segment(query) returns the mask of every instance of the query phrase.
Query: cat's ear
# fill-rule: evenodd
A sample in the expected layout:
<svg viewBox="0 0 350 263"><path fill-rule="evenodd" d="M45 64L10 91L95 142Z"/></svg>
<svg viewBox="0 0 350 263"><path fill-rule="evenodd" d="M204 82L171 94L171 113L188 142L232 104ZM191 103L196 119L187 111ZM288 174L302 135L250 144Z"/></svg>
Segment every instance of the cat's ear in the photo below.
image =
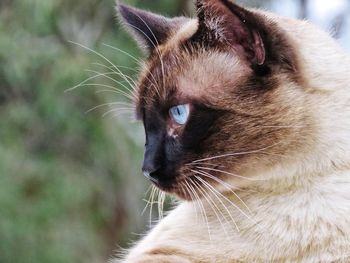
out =
<svg viewBox="0 0 350 263"><path fill-rule="evenodd" d="M164 43L173 32L177 29L184 23L186 19L182 17L176 18L169 18L149 12L132 7L126 5L121 3L117 0L117 9L122 21L140 45L143 50L148 54L149 54L158 46Z"/></svg>
<svg viewBox="0 0 350 263"><path fill-rule="evenodd" d="M197 0L197 12L199 24L198 30L195 37L200 40L211 44L218 43L231 46L239 56L247 60L253 65L264 65L266 58L266 49L263 37L265 34L264 30L256 14L239 6L228 0Z"/></svg>

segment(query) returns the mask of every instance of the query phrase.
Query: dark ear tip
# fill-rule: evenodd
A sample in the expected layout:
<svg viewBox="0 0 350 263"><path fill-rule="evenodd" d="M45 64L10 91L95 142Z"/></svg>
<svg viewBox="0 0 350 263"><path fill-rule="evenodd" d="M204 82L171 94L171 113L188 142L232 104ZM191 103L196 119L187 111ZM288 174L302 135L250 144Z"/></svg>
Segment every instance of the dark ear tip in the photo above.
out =
<svg viewBox="0 0 350 263"><path fill-rule="evenodd" d="M116 8L119 12L120 7L122 4L123 3L119 0L115 0Z"/></svg>
<svg viewBox="0 0 350 263"><path fill-rule="evenodd" d="M116 9L119 15L120 15L125 18L130 13L129 9L131 8L125 4L120 0L116 0Z"/></svg>
<svg viewBox="0 0 350 263"><path fill-rule="evenodd" d="M140 10L136 8L123 3L122 1L118 0L117 1L117 8L116 6L117 11L123 22L126 22L126 24L130 24L133 25L133 21L136 19L137 20L143 20L142 16L142 10Z"/></svg>
<svg viewBox="0 0 350 263"><path fill-rule="evenodd" d="M135 13L136 12L133 7L131 7L123 3L122 1L118 0L116 2L117 17L118 16L121 23L128 25L133 23L131 21L134 19Z"/></svg>
<svg viewBox="0 0 350 263"><path fill-rule="evenodd" d="M126 7L120 0L116 0L116 10L119 11L117 12L121 14L124 10L125 12Z"/></svg>
<svg viewBox="0 0 350 263"><path fill-rule="evenodd" d="M120 0L115 0L117 8L118 8L122 5L124 5L124 3Z"/></svg>

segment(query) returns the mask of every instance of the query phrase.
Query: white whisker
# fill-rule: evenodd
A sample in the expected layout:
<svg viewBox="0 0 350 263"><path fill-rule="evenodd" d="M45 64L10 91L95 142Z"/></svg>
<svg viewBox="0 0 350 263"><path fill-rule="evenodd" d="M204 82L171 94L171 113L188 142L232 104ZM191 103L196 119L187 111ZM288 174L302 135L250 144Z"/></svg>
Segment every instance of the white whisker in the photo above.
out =
<svg viewBox="0 0 350 263"><path fill-rule="evenodd" d="M199 204L201 209L204 222L206 222L206 224L210 241L212 242L211 232L210 230L209 221L206 214L204 206L198 195L193 187L192 188L193 183L191 179L189 178L188 177L189 182L185 181L185 182L187 185L191 190L196 197L197 201L198 199L198 204Z"/></svg>
<svg viewBox="0 0 350 263"><path fill-rule="evenodd" d="M107 91L112 91L117 94L123 95L126 98L132 101L135 99L131 96L131 95L127 93L122 90L116 88L112 86L108 85L93 83L89 83L87 84L83 84L79 86L81 87L88 86L92 86L108 88L109 89L103 90L104 91L109 90ZM96 93L98 93L103 92L100 90L96 91Z"/></svg>
<svg viewBox="0 0 350 263"><path fill-rule="evenodd" d="M85 84L89 81L96 78L101 77L105 77L122 86L131 93L129 94L123 91L112 86L105 85L109 87L109 88L113 88L113 90L119 91L119 93L127 97L130 97L131 100L136 100L136 95L133 93L132 93L130 89L121 82L116 80L115 79L108 76L109 75L116 74L113 72L102 73L95 71L89 70L85 70L87 71L97 73L97 74L86 79L73 87L66 90L64 91L67 92L71 91L80 87L87 86L103 86L103 84L97 84L91 83Z"/></svg>
<svg viewBox="0 0 350 263"><path fill-rule="evenodd" d="M186 191L188 193L191 199L191 201L193 205L195 210L196 222L198 222L198 212L197 207L198 201L194 198L193 194L187 186L183 184L180 185L182 191L184 195L186 195Z"/></svg>
<svg viewBox="0 0 350 263"><path fill-rule="evenodd" d="M100 53L88 47L76 42L70 41L69 42L71 43L79 46L89 51L103 59L119 72L122 74L123 74L110 60ZM125 80L130 84L128 85L132 86L130 82L125 78ZM69 90L71 90L70 88Z"/></svg>
<svg viewBox="0 0 350 263"><path fill-rule="evenodd" d="M256 224L258 223L255 221L249 216L240 208L229 199L218 191L213 187L211 186L214 191L224 199L228 202L239 211L250 220ZM196 177L200 178L197 176L196 176Z"/></svg>
<svg viewBox="0 0 350 263"><path fill-rule="evenodd" d="M233 188L242 191L242 189L236 188L235 188L218 178L204 171L200 170L201 171L196 171L199 173L204 176L209 178L224 186L227 190L235 195L242 203L247 209L251 215L253 214L249 207L245 204L245 203L233 190ZM191 171L195 172L194 170Z"/></svg>
<svg viewBox="0 0 350 263"><path fill-rule="evenodd" d="M132 108L114 108L106 112L102 115L103 118L112 113L117 113L113 116L118 116L116 115L124 113L128 112L131 113L129 112L134 112L134 109Z"/></svg>
<svg viewBox="0 0 350 263"><path fill-rule="evenodd" d="M207 185L207 187L212 193L219 201L224 208L228 214L230 218L235 226L238 232L240 231L238 226L231 213L221 199L215 192L216 191L211 190L212 187L214 189L211 185L206 182L201 178L197 176L194 177L198 178L196 179L200 181L205 185Z"/></svg>
<svg viewBox="0 0 350 263"><path fill-rule="evenodd" d="M141 215L143 215L149 205L150 201L149 198L151 197L148 197L148 199L143 199L146 203L145 207L144 208L141 213ZM152 185L150 185L145 193L145 198L149 192L152 188Z"/></svg>
<svg viewBox="0 0 350 263"><path fill-rule="evenodd" d="M251 178L243 176L229 172L223 170L212 168L205 167L199 166L197 166L197 168L205 170L213 171L225 174L234 176L235 177L241 178L249 181L266 181L263 179L259 179Z"/></svg>
<svg viewBox="0 0 350 263"><path fill-rule="evenodd" d="M152 221L153 211L154 197L157 189L156 187L152 185L151 198L150 196L151 202L149 216L149 223L151 227L152 225Z"/></svg>
<svg viewBox="0 0 350 263"><path fill-rule="evenodd" d="M108 69L115 73L117 75L123 77L123 79L127 78L129 80L134 84L130 86L132 87L131 88L135 91L136 91L136 87L137 85L135 81L129 76L124 73L120 70L119 71L119 72L114 70L114 67L107 66L103 64L99 63L93 63L91 64L97 65L104 68ZM119 68L124 67L122 66L115 66ZM132 68L126 67L123 68L127 68L131 69Z"/></svg>
<svg viewBox="0 0 350 263"><path fill-rule="evenodd" d="M138 72L138 70L134 68L126 66L119 65L115 65L116 67L125 69L130 70L134 72ZM113 70L113 67L105 65L101 63L94 62L90 64L100 66L102 67L105 68L112 70Z"/></svg>
<svg viewBox="0 0 350 263"><path fill-rule="evenodd" d="M227 157L233 156L237 156L249 154L258 153L265 150L273 147L281 143L277 143L260 149L250 151L236 152L232 152L220 155L209 157L192 161L192 163L196 163L204 161L210 160Z"/></svg>
<svg viewBox="0 0 350 263"><path fill-rule="evenodd" d="M113 71L109 72L102 73L94 70L87 69L84 71L95 73L98 75L94 75L97 77L102 76L120 85L125 88L128 92L130 92L131 95L135 100L137 97L134 91L134 87L130 85L130 83L128 82L131 88L131 89L122 82L115 79L109 76L110 75L116 75L117 73Z"/></svg>
<svg viewBox="0 0 350 263"><path fill-rule="evenodd" d="M118 51L128 56L138 63L138 64L142 64L143 62L130 54L129 53L122 50L116 47L103 43L103 45L104 45L110 48ZM156 85L157 82L154 76L150 71L149 69L146 69L147 71L151 76L153 80L154 81L149 80L149 78L147 78L149 81L155 85Z"/></svg>
<svg viewBox="0 0 350 263"><path fill-rule="evenodd" d="M165 194L165 193L159 190L157 191L159 191L158 196L158 214L159 220L163 218L164 211L163 213L164 208Z"/></svg>
<svg viewBox="0 0 350 263"><path fill-rule="evenodd" d="M85 112L86 114L95 110L102 107L109 106L117 105L126 106L133 106L128 103L118 102L112 102L110 103L105 103L94 107L90 109ZM130 109L132 109L131 107Z"/></svg>
<svg viewBox="0 0 350 263"><path fill-rule="evenodd" d="M217 164L205 162L196 163L190 162L192 163L187 163L184 165L189 166L195 166L199 164L201 165L205 165L214 167L218 167L218 166ZM219 165L220 167L224 168L224 166Z"/></svg>
<svg viewBox="0 0 350 263"><path fill-rule="evenodd" d="M138 64L142 64L143 62L139 59L138 59L134 56L127 52L123 50L108 44L104 43L101 44L112 49L120 52L126 55L131 58Z"/></svg>
<svg viewBox="0 0 350 263"><path fill-rule="evenodd" d="M219 222L223 230L228 238L230 239L230 237L220 217L216 211L217 210L225 220L227 222L228 222L227 218L224 215L210 196L207 191L204 190L202 186L194 181L194 183L198 186L198 190L202 193L202 195L207 201L207 202L211 208ZM202 192L201 190L202 188Z"/></svg>

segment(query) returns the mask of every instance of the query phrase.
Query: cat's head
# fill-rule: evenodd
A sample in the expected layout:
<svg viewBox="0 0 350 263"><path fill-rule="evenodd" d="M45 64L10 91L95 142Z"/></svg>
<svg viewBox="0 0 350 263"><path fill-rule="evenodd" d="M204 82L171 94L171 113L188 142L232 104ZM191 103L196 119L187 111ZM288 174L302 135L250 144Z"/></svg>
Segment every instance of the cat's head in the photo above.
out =
<svg viewBox="0 0 350 263"><path fill-rule="evenodd" d="M143 47L147 54L144 69L140 77L136 105L138 118L144 122L146 138L143 173L160 188L189 200L191 188L201 189L200 187L209 184L223 191L230 185L237 186L248 183L253 180L252 176L258 171L276 165L294 152L298 151L305 143L309 114L304 106L305 102L304 89L297 56L292 44L282 29L264 14L242 8L228 0L197 0L197 18L193 19L183 17L167 18L120 4L118 8L124 23Z"/></svg>

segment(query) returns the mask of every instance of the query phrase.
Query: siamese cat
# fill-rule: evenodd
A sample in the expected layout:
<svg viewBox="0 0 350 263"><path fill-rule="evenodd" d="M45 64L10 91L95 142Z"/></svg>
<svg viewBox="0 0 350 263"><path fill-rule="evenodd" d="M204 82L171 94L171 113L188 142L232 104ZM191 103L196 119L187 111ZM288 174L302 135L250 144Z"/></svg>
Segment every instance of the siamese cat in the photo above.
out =
<svg viewBox="0 0 350 263"><path fill-rule="evenodd" d="M263 11L243 8L229 0L196 0L197 18L178 17L168 18L117 3L120 16L125 25L146 51L147 55L138 83L136 106L137 116L144 124L146 140L142 173L161 190L183 201L164 218L120 259L116 259L111 262L142 263L149 262L160 263L215 262L220 263L251 262L350 262L350 58L331 36L305 21L294 20Z"/></svg>

